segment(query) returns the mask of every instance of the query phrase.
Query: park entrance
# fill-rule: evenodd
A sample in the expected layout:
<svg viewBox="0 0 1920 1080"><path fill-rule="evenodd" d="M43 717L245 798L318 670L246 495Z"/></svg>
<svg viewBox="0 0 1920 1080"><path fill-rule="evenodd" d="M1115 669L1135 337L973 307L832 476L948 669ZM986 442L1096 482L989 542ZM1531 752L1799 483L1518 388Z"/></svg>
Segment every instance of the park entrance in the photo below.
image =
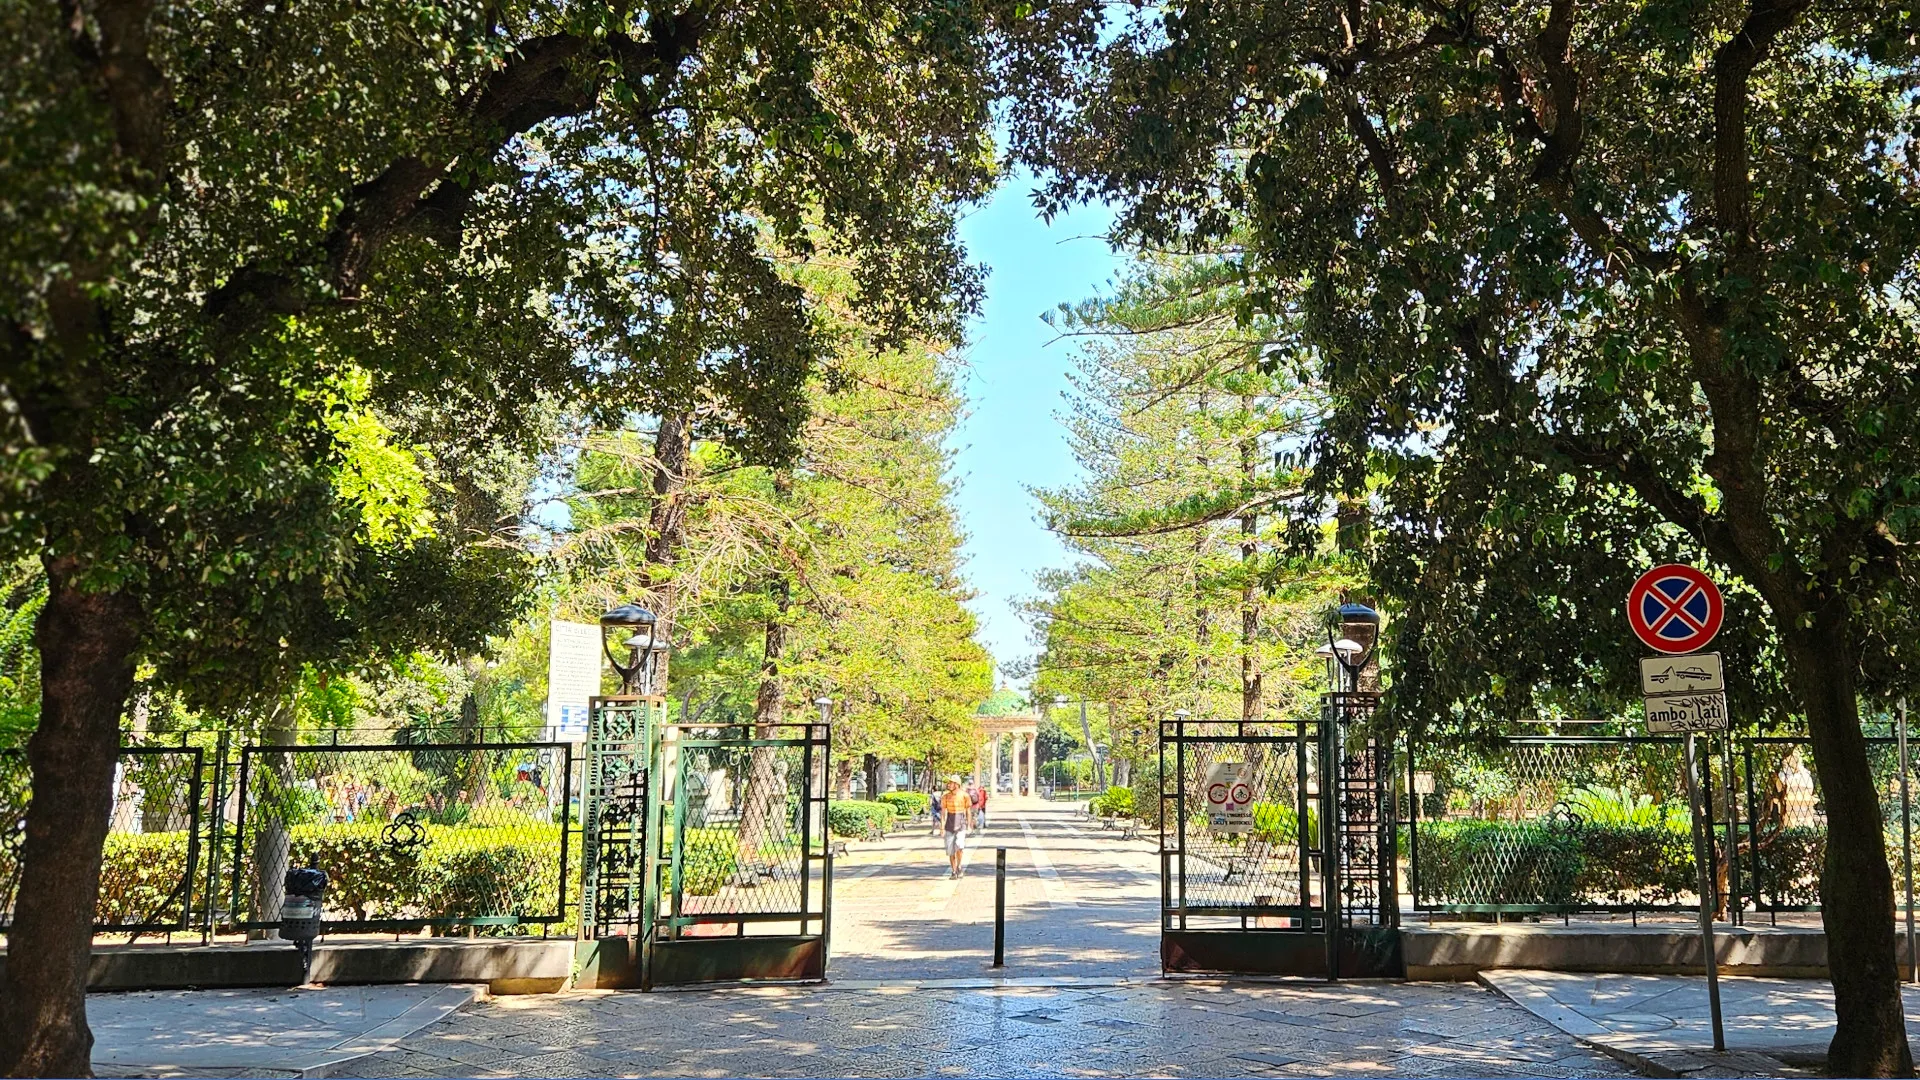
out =
<svg viewBox="0 0 1920 1080"><path fill-rule="evenodd" d="M664 722L664 700L656 697L596 697L591 704L581 924L589 945L585 957L596 985L676 985L743 980L806 980L825 978L832 887L825 814L831 731L826 723L700 725Z"/></svg>
<svg viewBox="0 0 1920 1080"><path fill-rule="evenodd" d="M1161 722L1158 818L1160 835L1162 970L1171 973L1236 973L1352 977L1400 975L1391 744L1370 734L1375 694L1327 694L1320 720L1288 724L1195 720L1181 716Z"/></svg>

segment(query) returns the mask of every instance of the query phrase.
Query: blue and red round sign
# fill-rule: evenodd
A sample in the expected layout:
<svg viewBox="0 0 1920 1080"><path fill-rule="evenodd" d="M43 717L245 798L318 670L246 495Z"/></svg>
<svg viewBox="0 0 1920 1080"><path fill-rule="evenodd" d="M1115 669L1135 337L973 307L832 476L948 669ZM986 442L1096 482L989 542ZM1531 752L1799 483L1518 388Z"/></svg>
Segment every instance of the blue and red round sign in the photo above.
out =
<svg viewBox="0 0 1920 1080"><path fill-rule="evenodd" d="M1627 607L1629 621L1636 635L1651 648L1669 654L1691 653L1703 649L1719 632L1724 614L1722 597L1716 585L1702 572L1690 566L1668 563L1648 571L1639 578L1629 591Z"/></svg>

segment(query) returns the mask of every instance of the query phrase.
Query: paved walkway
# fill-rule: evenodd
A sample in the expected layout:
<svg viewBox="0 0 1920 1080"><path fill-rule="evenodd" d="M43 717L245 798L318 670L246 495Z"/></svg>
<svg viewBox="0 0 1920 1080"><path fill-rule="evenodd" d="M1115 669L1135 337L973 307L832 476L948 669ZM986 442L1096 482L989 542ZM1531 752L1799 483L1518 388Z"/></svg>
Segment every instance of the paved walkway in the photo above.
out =
<svg viewBox="0 0 1920 1080"><path fill-rule="evenodd" d="M990 802L989 829L971 836L962 879L951 881L940 838L925 827L896 833L880 844L854 844L850 855L836 861L832 951L829 974L834 983L974 979L991 976L1058 978L1158 977L1159 874L1154 840L1128 840L1078 816L1077 805L1003 796ZM1007 848L1006 968L991 969L996 848Z"/></svg>
<svg viewBox="0 0 1920 1080"><path fill-rule="evenodd" d="M1096 986L834 990L777 987L642 994L605 992L497 999L459 1014L405 1042L403 1048L356 1062L345 1075L368 1077L472 1076L827 1077L985 1076L1004 1077L1141 1075L1180 1077L1368 1075L1501 1077L1630 1076L1629 1070L1483 988L1470 984L1329 984L1297 983L1166 983Z"/></svg>
<svg viewBox="0 0 1920 1080"><path fill-rule="evenodd" d="M110 993L88 996L88 1020L95 1037L93 1060L96 1074L108 1076L324 1076L350 1062L400 1045L402 1039L451 1015L483 994L484 986L426 985Z"/></svg>
<svg viewBox="0 0 1920 1080"><path fill-rule="evenodd" d="M1722 976L1720 983L1727 1055L1714 1054L1705 976L1600 975L1534 971L1494 971L1483 974L1483 981L1563 1031L1659 1075L1790 1075L1824 1063L1835 1025L1831 984L1825 981ZM1920 988L1905 986L1904 990L1909 1029L1920 1023Z"/></svg>

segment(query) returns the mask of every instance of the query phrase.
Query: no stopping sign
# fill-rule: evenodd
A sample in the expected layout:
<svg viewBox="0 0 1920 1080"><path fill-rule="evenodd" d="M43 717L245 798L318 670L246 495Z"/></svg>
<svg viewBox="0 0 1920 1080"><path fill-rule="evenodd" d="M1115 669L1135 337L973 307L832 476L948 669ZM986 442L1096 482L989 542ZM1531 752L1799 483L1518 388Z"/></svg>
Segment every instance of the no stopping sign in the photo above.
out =
<svg viewBox="0 0 1920 1080"><path fill-rule="evenodd" d="M1716 585L1701 570L1681 564L1668 564L1646 571L1630 589L1627 604L1629 622L1636 636L1651 648L1669 654L1691 653L1703 649L1720 630L1724 613L1722 597Z"/></svg>

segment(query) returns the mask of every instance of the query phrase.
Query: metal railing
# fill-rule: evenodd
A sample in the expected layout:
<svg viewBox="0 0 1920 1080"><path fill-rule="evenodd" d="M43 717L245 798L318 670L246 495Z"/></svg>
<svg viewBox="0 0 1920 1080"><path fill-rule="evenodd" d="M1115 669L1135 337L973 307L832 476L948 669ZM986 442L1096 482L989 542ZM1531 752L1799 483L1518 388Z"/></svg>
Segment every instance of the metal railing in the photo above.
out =
<svg viewBox="0 0 1920 1080"><path fill-rule="evenodd" d="M192 933L207 941L215 935L278 927L278 884L289 865L316 865L332 879L326 916L330 931L549 933L571 922L579 875L578 777L573 747L565 742L430 741L414 730L302 733L299 745L255 746L225 730L172 735L170 745L123 745L116 770L114 806L104 849L94 931L138 937ZM30 771L23 749L0 749L0 933L10 925L19 884Z"/></svg>
<svg viewBox="0 0 1920 1080"><path fill-rule="evenodd" d="M1399 814L1412 908L1421 912L1537 915L1632 914L1696 910L1699 889L1679 737L1513 737L1460 747L1406 746ZM1799 737L1725 737L1707 740L1714 782L1707 794L1713 844L1713 880L1719 917L1738 923L1755 913L1817 912L1827 822L1808 740ZM1911 860L1911 823L1902 814L1896 741L1869 737L1867 744L1882 805L1890 867L1899 882Z"/></svg>

